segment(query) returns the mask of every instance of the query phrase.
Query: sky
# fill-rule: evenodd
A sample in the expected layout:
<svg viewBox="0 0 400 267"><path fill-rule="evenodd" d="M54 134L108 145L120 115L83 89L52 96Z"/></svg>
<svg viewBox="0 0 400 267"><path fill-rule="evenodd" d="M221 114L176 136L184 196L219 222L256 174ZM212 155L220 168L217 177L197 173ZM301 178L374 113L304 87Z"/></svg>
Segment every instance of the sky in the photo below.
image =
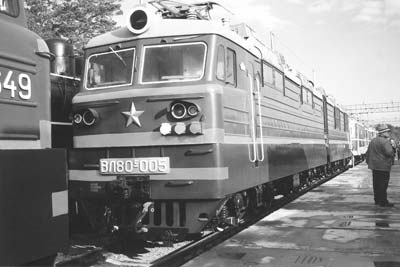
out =
<svg viewBox="0 0 400 267"><path fill-rule="evenodd" d="M270 32L274 34L274 48L283 54L288 64L312 79L314 71L316 85L324 88L327 93L334 96L338 103L346 105L373 103L400 102L400 0L250 0L246 1L232 0L219 0L218 2L236 15L231 15L216 6L214 18L229 17L232 23L244 22L250 26L267 46L271 45ZM139 0L123 0L122 5L125 15L133 5L139 4ZM124 23L124 18L115 18L120 23ZM181 0L181 2L191 2L188 0Z"/></svg>

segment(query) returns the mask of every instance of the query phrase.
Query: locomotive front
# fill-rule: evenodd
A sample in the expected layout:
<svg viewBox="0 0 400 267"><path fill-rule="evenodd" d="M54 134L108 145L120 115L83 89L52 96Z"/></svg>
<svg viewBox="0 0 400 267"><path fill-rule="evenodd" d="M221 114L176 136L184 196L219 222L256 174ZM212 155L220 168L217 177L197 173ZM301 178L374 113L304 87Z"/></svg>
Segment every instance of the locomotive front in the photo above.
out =
<svg viewBox="0 0 400 267"><path fill-rule="evenodd" d="M69 156L70 178L70 196L74 209L72 216L76 219L82 216L88 219L91 226L99 230L127 229L137 233L147 232L147 239L197 233L211 220L210 215L221 205L222 193L222 182L228 178L227 168L223 164L219 145L223 137L223 124L221 108L222 87L212 82L214 67L214 35L210 33L210 21L187 20L183 29L180 20L171 19L162 21L153 28L150 24L150 16L144 8L138 8L131 13L129 26L98 37L90 41L85 52L85 74L80 93L73 98L73 115L74 147Z"/></svg>

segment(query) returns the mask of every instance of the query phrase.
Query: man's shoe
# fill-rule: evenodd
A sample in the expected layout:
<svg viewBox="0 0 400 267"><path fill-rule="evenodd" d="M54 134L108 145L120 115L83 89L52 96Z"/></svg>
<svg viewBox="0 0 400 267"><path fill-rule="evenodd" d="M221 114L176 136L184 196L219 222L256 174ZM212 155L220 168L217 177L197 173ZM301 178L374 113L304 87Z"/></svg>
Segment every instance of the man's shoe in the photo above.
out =
<svg viewBox="0 0 400 267"><path fill-rule="evenodd" d="M380 203L379 206L382 207L394 207L394 204L387 202L385 203Z"/></svg>

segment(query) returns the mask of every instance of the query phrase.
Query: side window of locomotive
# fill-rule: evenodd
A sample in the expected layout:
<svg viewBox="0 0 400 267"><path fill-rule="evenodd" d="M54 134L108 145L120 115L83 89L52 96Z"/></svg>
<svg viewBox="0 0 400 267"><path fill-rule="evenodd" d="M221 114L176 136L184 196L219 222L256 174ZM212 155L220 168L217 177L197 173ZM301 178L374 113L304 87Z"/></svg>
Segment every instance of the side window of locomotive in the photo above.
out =
<svg viewBox="0 0 400 267"><path fill-rule="evenodd" d="M111 52L100 53L91 55L87 61L88 66L87 69L86 87L89 89L95 89L128 85L132 83L133 77L133 61L134 57L135 49L114 50L110 47Z"/></svg>
<svg viewBox="0 0 400 267"><path fill-rule="evenodd" d="M190 43L188 44L176 44L156 45L144 47L144 52L141 76L141 83L161 83L187 81L193 81L203 79L206 56L206 45L203 43Z"/></svg>
<svg viewBox="0 0 400 267"><path fill-rule="evenodd" d="M0 0L0 13L4 13L11 16L16 17L17 15L18 17L19 11L18 1L14 0Z"/></svg>
<svg viewBox="0 0 400 267"><path fill-rule="evenodd" d="M302 97L302 102L303 104L307 104L308 103L307 100L307 90L304 88L303 87L302 94L303 92Z"/></svg>
<svg viewBox="0 0 400 267"><path fill-rule="evenodd" d="M263 84L266 85L273 86L274 84L274 80L273 71L272 67L267 64L264 61L263 66L263 80L264 78Z"/></svg>
<svg viewBox="0 0 400 267"><path fill-rule="evenodd" d="M305 104L312 106L312 97L313 95L311 91L305 88L303 88L303 91L302 98L303 96L302 103Z"/></svg>
<svg viewBox="0 0 400 267"><path fill-rule="evenodd" d="M217 57L216 76L218 80L225 81L225 51L224 46L220 45L218 48Z"/></svg>
<svg viewBox="0 0 400 267"><path fill-rule="evenodd" d="M340 113L339 109L335 107L334 110L334 128L340 130Z"/></svg>
<svg viewBox="0 0 400 267"><path fill-rule="evenodd" d="M346 114L344 114L344 130L345 132L349 132L349 126L348 115Z"/></svg>
<svg viewBox="0 0 400 267"><path fill-rule="evenodd" d="M317 98L319 97L313 96L313 107L316 111L318 113L316 113L317 115L322 117L322 103L321 99Z"/></svg>
<svg viewBox="0 0 400 267"><path fill-rule="evenodd" d="M273 67L265 62L263 62L263 83L264 87L266 85L273 88L278 91L284 94L284 75Z"/></svg>
<svg viewBox="0 0 400 267"><path fill-rule="evenodd" d="M345 131L345 120L344 113L342 112L340 112L340 129L343 131Z"/></svg>
<svg viewBox="0 0 400 267"><path fill-rule="evenodd" d="M232 84L232 85L236 86L236 55L234 51L228 48L227 50L226 63L226 83Z"/></svg>
<svg viewBox="0 0 400 267"><path fill-rule="evenodd" d="M274 70L274 77L275 83L275 87L278 91L282 92L283 95L284 91L284 87L283 74L276 70Z"/></svg>

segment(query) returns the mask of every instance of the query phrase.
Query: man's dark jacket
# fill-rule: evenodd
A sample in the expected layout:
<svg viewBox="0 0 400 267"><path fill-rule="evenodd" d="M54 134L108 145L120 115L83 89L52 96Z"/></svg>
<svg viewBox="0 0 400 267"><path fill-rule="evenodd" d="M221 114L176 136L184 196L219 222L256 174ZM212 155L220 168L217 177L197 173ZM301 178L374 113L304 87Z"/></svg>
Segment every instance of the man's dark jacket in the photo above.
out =
<svg viewBox="0 0 400 267"><path fill-rule="evenodd" d="M381 136L376 136L370 143L367 150L366 155L366 161L368 165L368 168L373 170L388 171L390 172L392 164L393 150L389 139Z"/></svg>

